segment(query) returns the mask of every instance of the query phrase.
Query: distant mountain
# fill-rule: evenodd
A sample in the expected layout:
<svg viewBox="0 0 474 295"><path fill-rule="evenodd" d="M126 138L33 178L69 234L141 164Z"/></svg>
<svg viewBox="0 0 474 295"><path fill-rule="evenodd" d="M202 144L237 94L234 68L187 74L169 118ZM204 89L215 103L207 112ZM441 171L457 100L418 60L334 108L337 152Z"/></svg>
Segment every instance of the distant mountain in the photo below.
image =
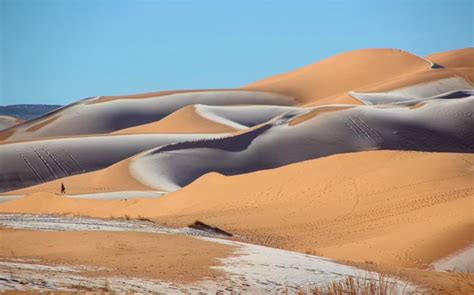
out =
<svg viewBox="0 0 474 295"><path fill-rule="evenodd" d="M37 117L55 109L61 107L61 105L57 105L35 104L19 104L15 105L0 106L0 115L12 116L18 118L20 118L24 120L28 120Z"/></svg>

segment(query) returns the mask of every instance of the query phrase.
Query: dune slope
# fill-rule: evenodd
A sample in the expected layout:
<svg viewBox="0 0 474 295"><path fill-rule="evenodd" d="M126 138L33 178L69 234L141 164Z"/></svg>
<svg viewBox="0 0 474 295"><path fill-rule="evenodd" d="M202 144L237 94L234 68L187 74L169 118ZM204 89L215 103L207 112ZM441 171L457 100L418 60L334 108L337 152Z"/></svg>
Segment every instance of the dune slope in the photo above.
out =
<svg viewBox="0 0 474 295"><path fill-rule="evenodd" d="M243 105L221 106L212 106L199 104L182 108L161 120L147 124L124 129L114 132L114 134L147 133L223 133L246 129L264 123L281 114L297 109L298 107L263 105Z"/></svg>
<svg viewBox="0 0 474 295"><path fill-rule="evenodd" d="M425 58L435 63L445 67L474 67L474 46L469 48L460 49L443 52L436 53L426 56Z"/></svg>
<svg viewBox="0 0 474 295"><path fill-rule="evenodd" d="M6 116L0 115L0 131L6 129L7 129L22 122L23 122L23 120L10 116Z"/></svg>
<svg viewBox="0 0 474 295"><path fill-rule="evenodd" d="M417 108L399 107L356 106L349 108L345 107L334 111L324 111L328 106L307 110L295 110L247 132L223 138L171 144L148 152L133 160L130 166L131 172L142 182L151 187L155 187L170 191L176 190L188 184L200 176L213 171L228 175L232 175L273 168L292 163L340 153L379 149L455 152L474 152L474 117L474 97L456 99L434 99ZM307 114L303 120L298 119L298 115Z"/></svg>
<svg viewBox="0 0 474 295"><path fill-rule="evenodd" d="M123 211L132 214L145 214L158 217L175 224L185 224L196 219L218 226L228 231L240 233L258 242L303 252L308 252L339 259L376 262L404 266L428 267L430 263L474 242L472 206L474 199L474 154L466 154L378 151L338 155L299 163L275 169L228 177L215 173L207 174L183 189L157 200L156 205L147 210L145 204L136 204Z"/></svg>
<svg viewBox="0 0 474 295"><path fill-rule="evenodd" d="M279 105L294 105L293 99L283 95L252 91L235 90L231 91L209 91L178 93L140 99L117 99L99 103L93 103L100 98L91 98L80 101L19 125L11 129L8 135L3 135L4 141L16 141L68 135L101 134L108 133L122 129L157 121L186 106L196 104L221 105L258 104Z"/></svg>
<svg viewBox="0 0 474 295"><path fill-rule="evenodd" d="M183 140L193 140L205 138L211 138L224 135L200 134L136 134L134 135L115 135L61 138L13 143L0 145L0 191L6 191L29 186L77 174L101 169L146 150Z"/></svg>
<svg viewBox="0 0 474 295"><path fill-rule="evenodd" d="M123 216L156 218L171 225L180 226L187 225L197 220L220 227L250 241L302 252L313 253L338 259L373 262L409 267L428 267L430 263L473 243L472 228L474 221L471 210L474 195L473 176L474 158L473 154L388 151L373 151L342 154L294 164L274 169L227 177L216 173L208 174L182 189L158 199L118 201L71 199L48 193L36 193L24 198L0 204L0 212L60 213L70 213L100 217Z"/></svg>
<svg viewBox="0 0 474 295"><path fill-rule="evenodd" d="M430 68L430 63L423 59L404 51L392 49L365 49L343 53L288 73L278 75L244 86L243 89L264 91L280 93L297 98L301 104L314 103L326 97L346 92L365 85L397 77L398 76L424 70ZM347 98L338 100L336 96L331 103L357 103L353 99Z"/></svg>

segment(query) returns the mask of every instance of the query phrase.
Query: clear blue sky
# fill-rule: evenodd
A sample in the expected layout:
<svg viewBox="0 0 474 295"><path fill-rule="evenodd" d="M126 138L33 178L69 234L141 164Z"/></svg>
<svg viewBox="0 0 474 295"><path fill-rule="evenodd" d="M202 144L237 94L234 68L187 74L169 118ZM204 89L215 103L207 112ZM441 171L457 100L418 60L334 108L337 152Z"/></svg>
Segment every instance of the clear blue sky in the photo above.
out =
<svg viewBox="0 0 474 295"><path fill-rule="evenodd" d="M473 0L346 1L212 1L68 0L1 0L1 49L0 104L31 103L52 103L65 104L87 96L123 94L170 89L237 87L273 74L285 72L344 51L370 47L385 47L400 48L421 55L458 48L473 46Z"/></svg>

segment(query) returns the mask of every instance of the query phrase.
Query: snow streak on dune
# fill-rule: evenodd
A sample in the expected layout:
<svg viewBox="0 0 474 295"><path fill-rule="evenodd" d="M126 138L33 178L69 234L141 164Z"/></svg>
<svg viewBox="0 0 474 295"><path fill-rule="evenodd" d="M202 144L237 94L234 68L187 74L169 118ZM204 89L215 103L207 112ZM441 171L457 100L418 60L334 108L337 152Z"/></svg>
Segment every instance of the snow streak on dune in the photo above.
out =
<svg viewBox="0 0 474 295"><path fill-rule="evenodd" d="M363 106L359 106L332 112L318 113L318 107L313 110L316 115L296 124L292 124L294 118L308 112L303 110L290 112L270 122L252 130L238 135L219 139L202 140L195 142L182 142L155 149L133 160L131 166L132 173L149 186L174 191L188 184L200 176L210 172L216 172L228 175L233 175L271 168L334 154L377 149L455 152L474 152L474 97L453 100L443 99L434 100L419 108Z"/></svg>
<svg viewBox="0 0 474 295"><path fill-rule="evenodd" d="M265 105L250 105L214 106L200 104L196 105L192 105L182 108L159 121L120 130L113 134L157 133L215 133L232 132L264 123L277 116L291 110L298 109L297 107Z"/></svg>
<svg viewBox="0 0 474 295"><path fill-rule="evenodd" d="M237 129L246 129L266 122L284 113L296 110L300 110L302 109L297 107L275 106L254 105L244 106L218 106L196 105L196 112L201 116L211 121Z"/></svg>
<svg viewBox="0 0 474 295"><path fill-rule="evenodd" d="M437 96L449 92L460 90L474 90L474 86L463 78L461 77L451 77L405 87L386 92L376 93L367 93L349 92L350 95L360 100L365 104L372 105L396 103L414 100L428 100L435 96Z"/></svg>

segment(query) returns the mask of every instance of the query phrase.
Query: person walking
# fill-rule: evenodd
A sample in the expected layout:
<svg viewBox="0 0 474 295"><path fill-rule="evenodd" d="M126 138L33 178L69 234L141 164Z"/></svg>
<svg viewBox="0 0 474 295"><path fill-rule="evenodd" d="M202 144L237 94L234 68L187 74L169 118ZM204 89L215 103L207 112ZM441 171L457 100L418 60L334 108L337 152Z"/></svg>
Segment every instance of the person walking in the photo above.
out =
<svg viewBox="0 0 474 295"><path fill-rule="evenodd" d="M66 193L66 189L64 184L62 182L61 185L61 194L65 194Z"/></svg>

